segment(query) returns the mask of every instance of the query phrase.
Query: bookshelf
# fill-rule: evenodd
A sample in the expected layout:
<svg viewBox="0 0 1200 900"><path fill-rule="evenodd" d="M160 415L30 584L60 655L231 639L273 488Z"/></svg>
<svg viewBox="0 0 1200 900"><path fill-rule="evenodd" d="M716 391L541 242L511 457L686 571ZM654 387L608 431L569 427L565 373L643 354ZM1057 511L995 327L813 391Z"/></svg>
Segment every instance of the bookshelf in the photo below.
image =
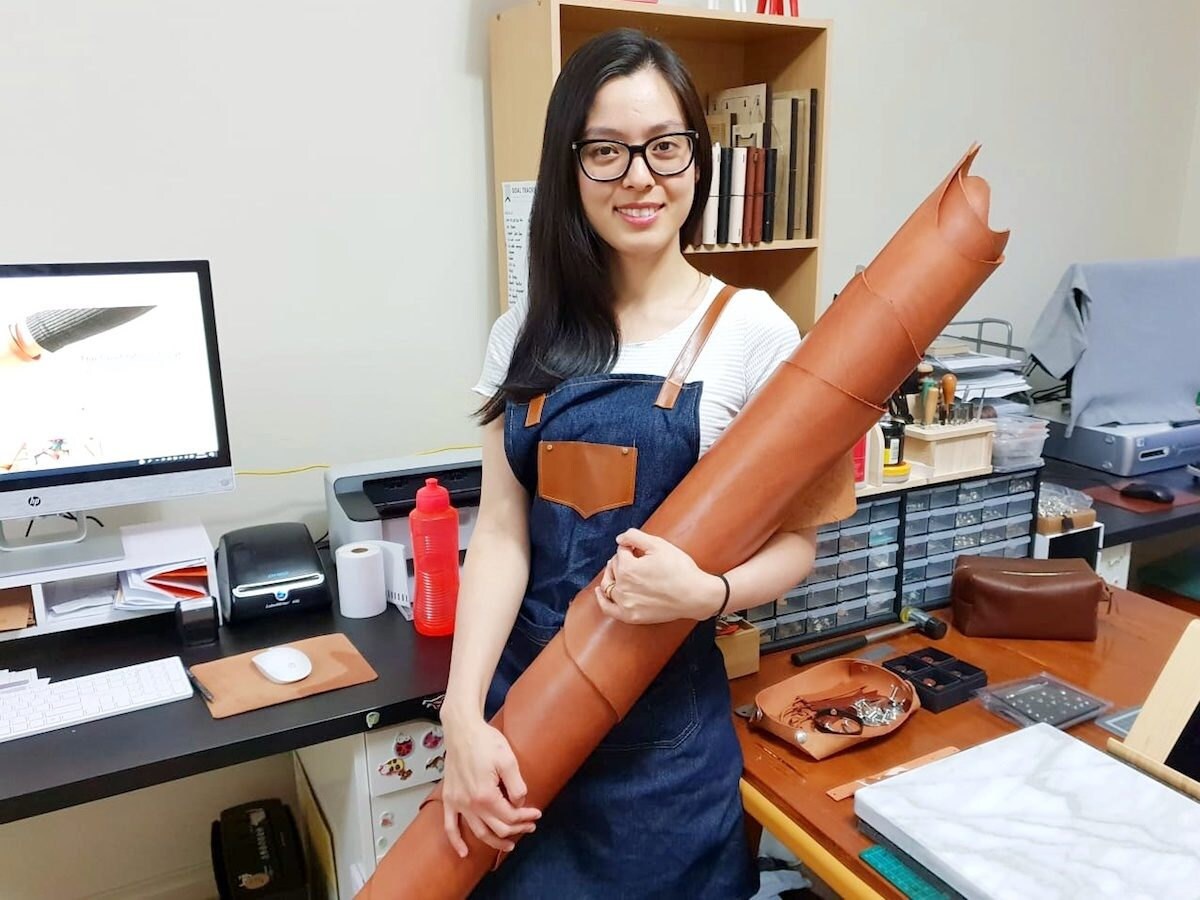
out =
<svg viewBox="0 0 1200 900"><path fill-rule="evenodd" d="M810 329L817 317L820 270L830 25L829 21L692 9L620 0L538 0L498 13L490 24L493 157L501 311L507 309L507 253L503 207L503 183L536 180L546 106L554 82L566 58L589 38L616 27L635 27L669 44L684 59L703 101L712 92L739 85L766 82L772 91L819 89L814 196L814 238L704 247L688 250L696 267L731 284L766 290L804 332Z"/></svg>

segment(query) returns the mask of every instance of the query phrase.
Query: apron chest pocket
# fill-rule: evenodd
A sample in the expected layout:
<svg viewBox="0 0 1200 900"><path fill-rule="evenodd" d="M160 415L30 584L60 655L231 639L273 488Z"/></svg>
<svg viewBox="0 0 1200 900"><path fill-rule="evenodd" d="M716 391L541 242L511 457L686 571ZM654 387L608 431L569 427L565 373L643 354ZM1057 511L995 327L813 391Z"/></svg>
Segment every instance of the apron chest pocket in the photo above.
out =
<svg viewBox="0 0 1200 900"><path fill-rule="evenodd" d="M632 505L635 494L638 452L636 447L569 441L540 441L538 447L538 497L572 508L584 519L604 511Z"/></svg>

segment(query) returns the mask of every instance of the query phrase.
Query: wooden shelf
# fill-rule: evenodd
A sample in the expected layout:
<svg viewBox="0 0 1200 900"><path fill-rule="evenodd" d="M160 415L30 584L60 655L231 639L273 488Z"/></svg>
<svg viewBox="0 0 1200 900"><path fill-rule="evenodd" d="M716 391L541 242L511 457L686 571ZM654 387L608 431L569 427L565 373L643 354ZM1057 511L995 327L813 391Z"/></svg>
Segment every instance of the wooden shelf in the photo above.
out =
<svg viewBox="0 0 1200 900"><path fill-rule="evenodd" d="M703 100L712 92L734 86L764 82L777 91L817 89L819 95L815 171L814 239L782 240L754 245L703 247L688 252L695 266L729 284L766 290L804 332L813 326L817 315L820 269L826 124L829 105L828 80L830 21L718 11L616 0L538 0L500 12L491 22L491 87L495 209L503 210L503 183L536 180L547 103L555 80L569 54L594 36L617 27L635 27L669 44L683 59ZM496 222L500 311L507 310L507 258L502 213Z"/></svg>

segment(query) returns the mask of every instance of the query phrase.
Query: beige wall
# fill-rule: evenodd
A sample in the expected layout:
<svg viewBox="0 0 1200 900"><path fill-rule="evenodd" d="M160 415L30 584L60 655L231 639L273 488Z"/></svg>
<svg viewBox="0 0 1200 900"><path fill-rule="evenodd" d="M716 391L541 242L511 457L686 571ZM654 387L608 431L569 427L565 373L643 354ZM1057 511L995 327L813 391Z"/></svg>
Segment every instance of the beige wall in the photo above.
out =
<svg viewBox="0 0 1200 900"><path fill-rule="evenodd" d="M1180 220L1178 252L1181 255L1200 255L1200 102L1197 102L1187 180L1182 193L1182 206ZM1198 47L1198 57L1200 57L1200 47Z"/></svg>

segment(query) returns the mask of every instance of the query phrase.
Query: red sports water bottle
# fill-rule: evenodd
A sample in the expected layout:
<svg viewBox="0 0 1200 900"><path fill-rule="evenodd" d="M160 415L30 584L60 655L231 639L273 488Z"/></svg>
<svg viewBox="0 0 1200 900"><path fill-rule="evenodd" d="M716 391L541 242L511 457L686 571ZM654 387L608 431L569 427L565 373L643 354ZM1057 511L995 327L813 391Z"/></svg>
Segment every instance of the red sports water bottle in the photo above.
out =
<svg viewBox="0 0 1200 900"><path fill-rule="evenodd" d="M413 604L414 626L419 633L429 636L445 636L453 633L459 584L459 517L456 509L450 505L449 492L434 478L428 478L416 495L416 508L409 516L412 536L415 586Z"/></svg>

